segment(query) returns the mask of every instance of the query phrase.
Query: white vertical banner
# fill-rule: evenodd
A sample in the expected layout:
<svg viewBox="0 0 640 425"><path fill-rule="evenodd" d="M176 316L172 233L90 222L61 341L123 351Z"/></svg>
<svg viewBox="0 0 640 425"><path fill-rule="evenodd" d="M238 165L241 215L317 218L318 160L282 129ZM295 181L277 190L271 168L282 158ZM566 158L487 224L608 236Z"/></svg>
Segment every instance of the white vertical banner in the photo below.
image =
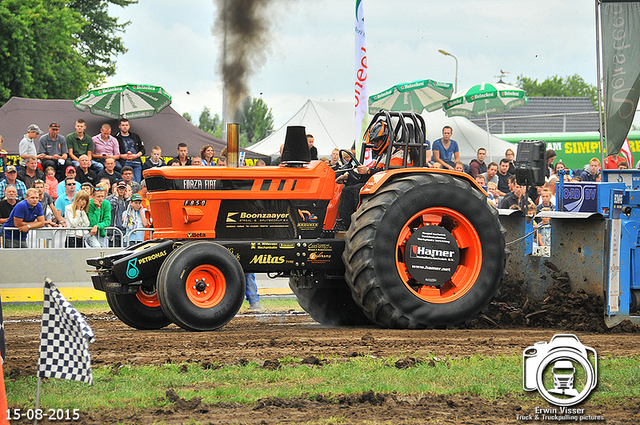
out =
<svg viewBox="0 0 640 425"><path fill-rule="evenodd" d="M367 64L366 39L365 34L363 0L356 0L355 5L355 129L354 138L356 151L359 151L363 133L368 125L368 118L367 111L368 103L367 80L368 73Z"/></svg>

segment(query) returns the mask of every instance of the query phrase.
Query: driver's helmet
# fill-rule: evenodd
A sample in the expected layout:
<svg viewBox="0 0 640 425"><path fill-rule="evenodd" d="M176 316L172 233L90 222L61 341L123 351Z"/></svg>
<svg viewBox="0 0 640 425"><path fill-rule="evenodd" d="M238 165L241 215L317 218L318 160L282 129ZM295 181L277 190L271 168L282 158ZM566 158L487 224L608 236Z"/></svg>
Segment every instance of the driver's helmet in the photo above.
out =
<svg viewBox="0 0 640 425"><path fill-rule="evenodd" d="M372 144L374 145L372 149L376 155L381 155L387 148L389 144L391 135L389 126L384 120L380 120L373 125L367 132L365 142L368 144Z"/></svg>

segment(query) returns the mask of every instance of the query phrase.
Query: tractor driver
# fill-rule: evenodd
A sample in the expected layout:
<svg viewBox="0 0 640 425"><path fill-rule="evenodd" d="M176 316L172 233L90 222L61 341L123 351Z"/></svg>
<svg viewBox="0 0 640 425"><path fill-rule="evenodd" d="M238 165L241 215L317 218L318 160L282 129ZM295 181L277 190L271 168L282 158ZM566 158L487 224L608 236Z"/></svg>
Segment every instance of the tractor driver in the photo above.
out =
<svg viewBox="0 0 640 425"><path fill-rule="evenodd" d="M367 133L366 138L366 143L373 144L372 150L376 160L368 167L361 165L354 169L360 176L359 182L355 183L348 181L349 173L345 173L336 178L336 183L345 183L341 196L338 209L339 218L336 224L336 231L344 231L349 228L351 221L351 216L357 209L359 202L359 194L366 181L374 174L384 170L389 145L391 138L391 130L388 124L383 120L374 124ZM390 166L402 166L404 157L403 149L396 148L392 154L389 163ZM408 165L411 166L412 162L408 158Z"/></svg>

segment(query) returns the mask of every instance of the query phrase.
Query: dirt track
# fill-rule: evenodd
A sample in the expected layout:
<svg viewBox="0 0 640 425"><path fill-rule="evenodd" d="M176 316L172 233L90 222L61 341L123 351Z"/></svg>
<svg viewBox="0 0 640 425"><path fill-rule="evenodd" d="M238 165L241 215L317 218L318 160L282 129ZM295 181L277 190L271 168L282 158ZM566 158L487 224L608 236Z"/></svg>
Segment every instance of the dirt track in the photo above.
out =
<svg viewBox="0 0 640 425"><path fill-rule="evenodd" d="M381 357L413 355L417 357L431 355L447 358L474 355L520 354L524 348L538 341L546 341L564 329L530 329L522 328L500 329L477 329L490 326L488 321L475 321L476 329L434 330L415 331L368 328L324 328L304 314L277 313L257 315L249 314L239 315L220 331L205 333L188 333L174 326L158 331L139 331L131 329L110 315L89 316L88 320L96 335L96 342L90 347L94 366L125 364L163 364L167 362L198 362L205 366L216 361L225 364L256 360L262 365L265 361L285 357L304 358L312 356L341 359L365 353ZM134 423L147 424L162 420L168 423L191 423L190 419L203 423L323 423L330 418L342 418L342 423L459 423L475 424L518 423L516 413L529 413L538 405L543 405L540 398L534 395L523 404L523 397L511 398L489 403L477 397L460 395L450 396L421 395L402 397L391 394L367 393L349 396L336 395L329 399L320 397L313 401L306 399L265 399L253 405L204 404L197 400L184 400L169 392L166 396L173 401L172 409L160 411L104 413L90 411L79 423ZM36 321L8 322L6 326L7 356L4 373L11 379L35 374L40 324ZM600 356L627 356L638 353L638 333L595 333L575 332L583 343L596 349ZM602 406L586 403L587 413L604 415L608 424L640 424L640 399L627 400L624 406Z"/></svg>

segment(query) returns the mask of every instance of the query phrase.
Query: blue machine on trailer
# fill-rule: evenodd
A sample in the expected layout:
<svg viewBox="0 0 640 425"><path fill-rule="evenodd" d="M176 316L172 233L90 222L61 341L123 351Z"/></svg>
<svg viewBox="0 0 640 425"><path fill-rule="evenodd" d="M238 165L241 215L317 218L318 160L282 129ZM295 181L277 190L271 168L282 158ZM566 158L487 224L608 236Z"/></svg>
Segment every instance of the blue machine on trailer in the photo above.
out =
<svg viewBox="0 0 640 425"><path fill-rule="evenodd" d="M610 328L627 319L640 325L640 316L632 316L631 313L637 312L640 305L640 170L628 169L630 170L602 170L603 181L598 183L592 182L577 182L567 183L560 181L556 190L558 212L546 214L552 217L564 214L577 217L581 214L599 213L605 220L605 233L606 247L604 260L603 281L605 308L605 322ZM543 217L546 213L542 213L538 216Z"/></svg>
<svg viewBox="0 0 640 425"><path fill-rule="evenodd" d="M561 178L556 187L556 211L542 211L536 215L536 219L549 218L550 241L541 246L535 233L543 227L534 228L534 221L518 210L500 210L500 219L512 241L506 243L511 253L507 261L506 274L517 280L522 280L529 294L536 298L544 298L548 287L553 284L554 273L564 273L569 279L572 292L581 290L590 295L603 295L605 323L610 328L626 320L640 325L640 268L640 170L603 170L603 182L566 182ZM520 185L541 185L546 164L544 160L545 144L540 141L521 141L518 145L518 157L516 161L516 176Z"/></svg>

